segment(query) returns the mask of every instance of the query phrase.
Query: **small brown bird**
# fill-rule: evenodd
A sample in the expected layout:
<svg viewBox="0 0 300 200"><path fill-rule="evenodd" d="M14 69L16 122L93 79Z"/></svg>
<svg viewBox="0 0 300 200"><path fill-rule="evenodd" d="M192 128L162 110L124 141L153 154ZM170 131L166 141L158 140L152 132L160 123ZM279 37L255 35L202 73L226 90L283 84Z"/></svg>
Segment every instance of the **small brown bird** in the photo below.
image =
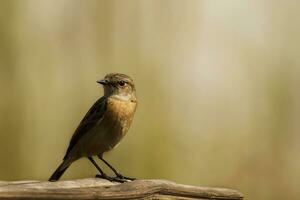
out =
<svg viewBox="0 0 300 200"><path fill-rule="evenodd" d="M133 179L123 176L114 169L107 161L103 159L103 153L113 149L127 133L133 118L137 105L137 101L135 87L132 79L128 76L124 74L114 73L106 75L104 79L96 81L104 86L104 96L99 99L90 109L80 123L72 137L69 146L61 164L49 179L49 181L54 181L58 180L72 163L82 157L87 157L97 169L101 173L97 177L103 178L112 181L122 182ZM116 177L111 177L104 173L91 156L96 156L101 160L115 173Z"/></svg>

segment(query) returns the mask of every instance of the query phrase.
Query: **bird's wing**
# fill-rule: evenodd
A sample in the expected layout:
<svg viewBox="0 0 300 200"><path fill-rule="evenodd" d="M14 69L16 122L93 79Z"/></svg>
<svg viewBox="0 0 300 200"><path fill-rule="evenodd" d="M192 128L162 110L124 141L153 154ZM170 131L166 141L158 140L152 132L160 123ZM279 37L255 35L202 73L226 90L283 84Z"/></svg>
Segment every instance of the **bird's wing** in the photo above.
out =
<svg viewBox="0 0 300 200"><path fill-rule="evenodd" d="M100 121L103 119L104 114L106 110L107 100L105 97L102 97L94 103L94 104L90 109L82 120L77 128L74 133L71 139L69 146L65 155L64 159L66 159L68 155L74 146L76 145L80 138L84 135L91 129Z"/></svg>

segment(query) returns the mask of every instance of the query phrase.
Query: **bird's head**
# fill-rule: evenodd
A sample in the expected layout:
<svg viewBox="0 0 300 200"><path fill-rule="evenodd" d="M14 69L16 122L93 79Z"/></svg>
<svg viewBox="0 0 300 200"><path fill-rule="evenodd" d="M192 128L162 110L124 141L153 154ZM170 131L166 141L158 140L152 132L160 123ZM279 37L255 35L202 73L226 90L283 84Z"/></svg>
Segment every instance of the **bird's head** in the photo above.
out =
<svg viewBox="0 0 300 200"><path fill-rule="evenodd" d="M111 74L107 74L104 79L97 81L99 84L103 85L104 89L104 96L111 96L113 95L118 98L125 99L123 100L135 98L135 87L132 78L124 74L116 73L109 73Z"/></svg>

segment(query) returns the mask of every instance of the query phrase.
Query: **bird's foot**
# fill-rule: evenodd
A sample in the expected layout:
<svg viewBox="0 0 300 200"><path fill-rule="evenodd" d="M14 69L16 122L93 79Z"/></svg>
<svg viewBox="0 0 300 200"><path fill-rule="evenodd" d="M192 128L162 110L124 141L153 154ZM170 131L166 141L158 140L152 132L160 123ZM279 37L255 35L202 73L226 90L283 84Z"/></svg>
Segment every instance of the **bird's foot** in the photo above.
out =
<svg viewBox="0 0 300 200"><path fill-rule="evenodd" d="M99 178L100 178L111 181L112 183L113 179L113 178L105 174L98 174L94 177Z"/></svg>
<svg viewBox="0 0 300 200"><path fill-rule="evenodd" d="M117 182L121 183L128 182L124 179L122 179L118 177L111 177L105 174L98 174L94 177L99 178L105 179L112 182Z"/></svg>
<svg viewBox="0 0 300 200"><path fill-rule="evenodd" d="M116 177L120 179L134 181L132 180L136 180L136 178L127 177L120 174L116 174Z"/></svg>

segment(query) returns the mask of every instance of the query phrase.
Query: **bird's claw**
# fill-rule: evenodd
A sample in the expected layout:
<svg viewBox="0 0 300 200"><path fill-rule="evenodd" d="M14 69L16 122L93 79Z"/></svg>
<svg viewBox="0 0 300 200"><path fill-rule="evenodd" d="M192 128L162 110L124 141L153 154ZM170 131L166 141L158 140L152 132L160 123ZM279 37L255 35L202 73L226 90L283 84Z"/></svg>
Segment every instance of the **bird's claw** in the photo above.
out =
<svg viewBox="0 0 300 200"><path fill-rule="evenodd" d="M112 183L113 179L113 178L105 174L98 174L94 177L99 178L100 178L111 181Z"/></svg>
<svg viewBox="0 0 300 200"><path fill-rule="evenodd" d="M116 178L117 177L124 180L129 180L132 181L137 179L135 178L127 177L120 174L116 174Z"/></svg>
<svg viewBox="0 0 300 200"><path fill-rule="evenodd" d="M94 177L99 178L105 179L112 182L117 182L121 183L128 182L128 181L127 179L123 179L119 177L111 177L105 174L98 174Z"/></svg>

